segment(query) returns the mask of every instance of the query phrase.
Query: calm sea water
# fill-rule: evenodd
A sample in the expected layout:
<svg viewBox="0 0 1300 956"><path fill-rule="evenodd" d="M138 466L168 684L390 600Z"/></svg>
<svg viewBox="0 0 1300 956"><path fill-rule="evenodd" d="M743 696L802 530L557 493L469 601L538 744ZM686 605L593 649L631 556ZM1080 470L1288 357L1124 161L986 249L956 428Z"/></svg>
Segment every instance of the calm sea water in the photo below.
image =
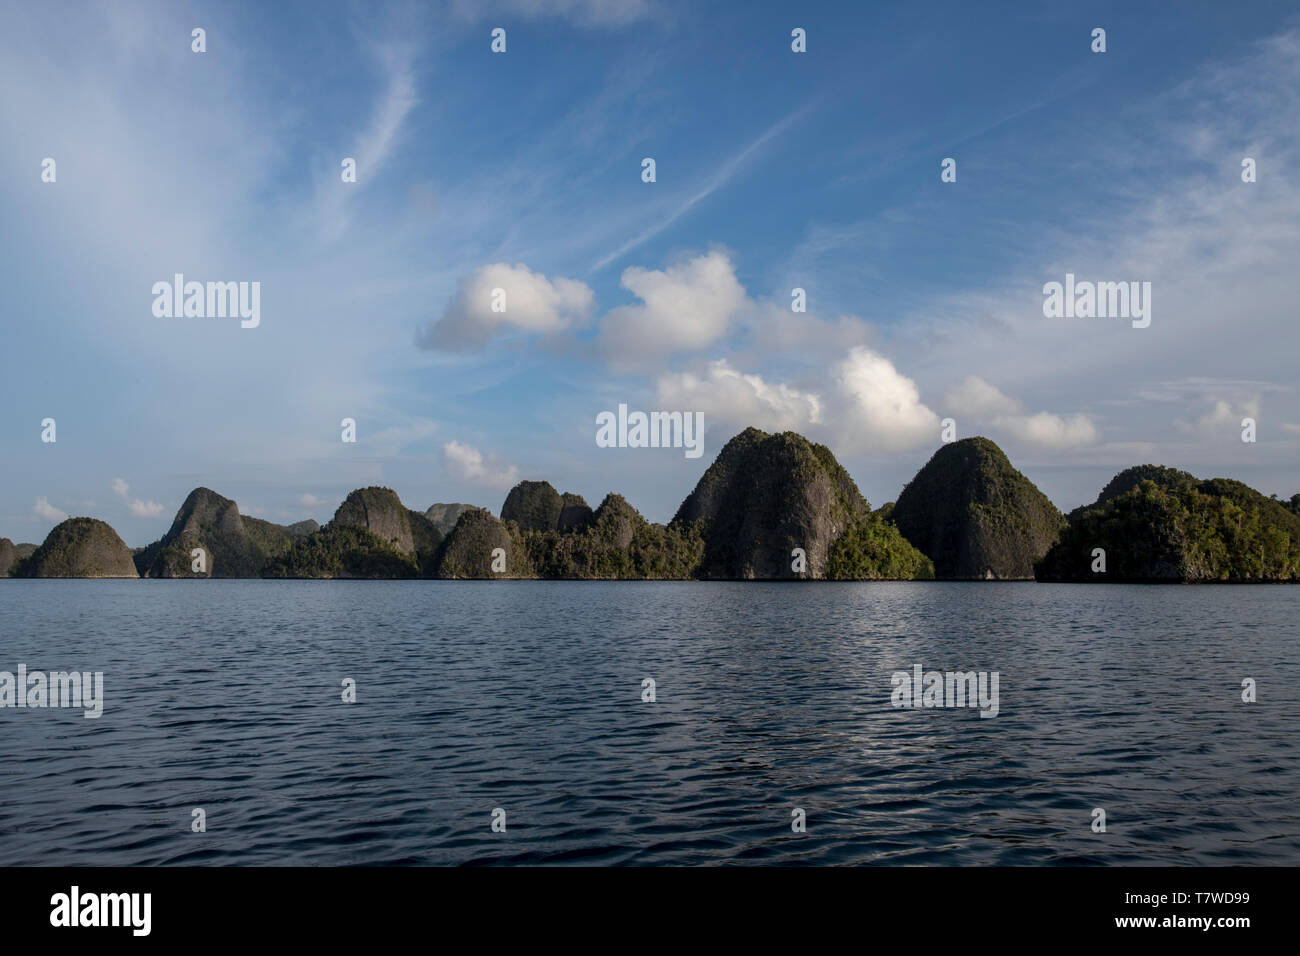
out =
<svg viewBox="0 0 1300 956"><path fill-rule="evenodd" d="M0 864L172 864L1300 864L1300 645L1295 634L1300 588L980 584L788 584L480 582L0 581L0 669L104 671L105 713L96 721L69 710L0 709ZM1000 715L982 720L975 710L903 710L890 707L890 673L921 663L928 669L999 671ZM1242 678L1258 681L1259 702L1240 702ZM1107 833L1091 832L1093 807L1107 811ZM206 810L207 833L190 832L193 808ZM342 679L357 681L357 704L342 703ZM791 832L794 807L807 812L807 833ZM506 833L491 832L493 809L506 811ZM656 680L656 702L641 701L645 677Z"/></svg>

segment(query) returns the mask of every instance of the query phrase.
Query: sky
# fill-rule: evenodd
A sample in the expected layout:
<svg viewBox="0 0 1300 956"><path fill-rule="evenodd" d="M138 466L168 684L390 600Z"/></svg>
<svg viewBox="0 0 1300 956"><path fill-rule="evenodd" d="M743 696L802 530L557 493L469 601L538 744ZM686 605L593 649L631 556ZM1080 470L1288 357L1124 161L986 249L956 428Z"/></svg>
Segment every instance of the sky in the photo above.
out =
<svg viewBox="0 0 1300 956"><path fill-rule="evenodd" d="M500 0L403 3L175 3L115 1L0 6L0 382L0 536L37 543L67 514L101 517L135 548L161 537L190 489L207 485L269 521L327 520L352 488L386 484L412 509L457 500L497 510L515 481L544 479L595 504L616 490L653 521L667 521L729 438L747 426L799 432L833 450L874 507L891 500L940 446L944 418L959 438L986 434L1064 511L1090 501L1117 470L1147 461L1240 480L1285 498L1300 490L1296 263L1300 261L1300 11L1294 3L1013 3L700 3L693 0ZM618 409L703 413L703 456L672 448L599 447L596 417ZM1044 285L1077 280L1150 283L1150 320L1046 317ZM155 315L155 282L259 282L261 319ZM342 419L356 421L356 442L342 441ZM1256 441L1241 441L1245 417L1256 420Z"/></svg>

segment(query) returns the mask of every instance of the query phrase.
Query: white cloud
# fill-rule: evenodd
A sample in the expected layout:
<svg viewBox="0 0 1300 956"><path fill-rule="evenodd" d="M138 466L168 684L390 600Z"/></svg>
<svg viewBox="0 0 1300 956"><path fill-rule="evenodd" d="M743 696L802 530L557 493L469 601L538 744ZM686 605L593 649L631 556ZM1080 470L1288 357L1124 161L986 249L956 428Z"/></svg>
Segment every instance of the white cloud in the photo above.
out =
<svg viewBox="0 0 1300 956"><path fill-rule="evenodd" d="M161 517L165 512L164 506L159 503L151 501L146 502L139 499L136 499L130 502L130 509L132 514L137 517Z"/></svg>
<svg viewBox="0 0 1300 956"><path fill-rule="evenodd" d="M1092 421L1084 415L1061 416L1047 411L1029 415L1017 416L995 422L1006 429L1017 438L1026 443L1047 447L1060 448L1095 443L1098 439L1098 432Z"/></svg>
<svg viewBox="0 0 1300 956"><path fill-rule="evenodd" d="M132 514L137 517L158 517L164 515L164 505L151 501L146 502L139 499L129 501L129 507ZM112 482L112 488L115 494L124 499L128 499L130 486L126 480L121 478L114 478Z"/></svg>
<svg viewBox="0 0 1300 956"><path fill-rule="evenodd" d="M921 401L915 382L900 373L887 358L864 347L855 347L833 369L830 389L820 393L788 383L765 380L760 374L739 372L725 360L712 361L703 375L686 372L662 375L657 381L657 399L662 408L705 412L706 420L773 430L799 430L830 441L840 451L894 451L935 443L939 437L939 417Z"/></svg>
<svg viewBox="0 0 1300 956"><path fill-rule="evenodd" d="M495 488L510 488L519 481L519 469L514 465L504 465L492 456L486 457L476 448L451 440L442 446L447 465L458 478L472 483Z"/></svg>
<svg viewBox="0 0 1300 956"><path fill-rule="evenodd" d="M1098 430L1090 418L1082 414L1063 416L1049 412L1027 413L1021 402L1005 394L989 382L977 376L969 376L946 394L945 402L953 417L961 422L964 418L981 426L986 425L1001 429L1022 442L1048 448L1062 448L1095 443L1099 438Z"/></svg>
<svg viewBox="0 0 1300 956"><path fill-rule="evenodd" d="M709 364L706 374L699 376L687 372L662 375L656 382L658 403L662 409L704 412L705 419L778 431L806 428L821 421L821 399L815 394L801 391L782 383L767 383L759 375L742 373L730 367L726 360L719 360Z"/></svg>
<svg viewBox="0 0 1300 956"><path fill-rule="evenodd" d="M41 496L36 499L33 509L34 514L43 519L57 522L61 522L67 519L68 515L64 512L53 506L49 503L46 496Z"/></svg>
<svg viewBox="0 0 1300 956"><path fill-rule="evenodd" d="M621 284L640 298L644 304L615 307L602 318L600 338L603 351L615 365L626 365L684 350L697 350L711 345L727 332L731 322L748 301L745 291L736 278L729 258L723 251L715 250L664 270L630 267L622 273Z"/></svg>
<svg viewBox="0 0 1300 956"><path fill-rule="evenodd" d="M939 417L921 401L916 384L897 370L889 359L865 347L855 347L836 368L835 381L839 410L835 427L842 447L866 450L895 451L936 442L939 437Z"/></svg>
<svg viewBox="0 0 1300 956"><path fill-rule="evenodd" d="M581 281L560 277L552 281L520 264L496 263L484 266L461 280L458 292L439 318L424 329L418 341L423 348L458 350L481 348L496 334L513 330L531 334L554 334L568 330L584 321L594 307L594 293ZM493 312L494 289L503 289L505 312Z"/></svg>
<svg viewBox="0 0 1300 956"><path fill-rule="evenodd" d="M300 504L305 507L317 507L326 504L325 500L318 497L310 493L304 493L300 499Z"/></svg>

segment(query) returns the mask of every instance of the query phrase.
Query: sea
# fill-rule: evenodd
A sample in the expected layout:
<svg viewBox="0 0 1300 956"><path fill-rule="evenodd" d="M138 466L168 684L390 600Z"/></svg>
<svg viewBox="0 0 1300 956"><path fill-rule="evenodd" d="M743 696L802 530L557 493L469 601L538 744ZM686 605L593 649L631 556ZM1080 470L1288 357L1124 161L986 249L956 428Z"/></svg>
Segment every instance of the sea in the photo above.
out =
<svg viewBox="0 0 1300 956"><path fill-rule="evenodd" d="M0 707L0 865L1300 865L1300 588L1281 586L1178 586L958 583L120 580L0 580L0 671L102 673L101 716L80 707ZM916 670L997 675L997 708L900 699Z"/></svg>

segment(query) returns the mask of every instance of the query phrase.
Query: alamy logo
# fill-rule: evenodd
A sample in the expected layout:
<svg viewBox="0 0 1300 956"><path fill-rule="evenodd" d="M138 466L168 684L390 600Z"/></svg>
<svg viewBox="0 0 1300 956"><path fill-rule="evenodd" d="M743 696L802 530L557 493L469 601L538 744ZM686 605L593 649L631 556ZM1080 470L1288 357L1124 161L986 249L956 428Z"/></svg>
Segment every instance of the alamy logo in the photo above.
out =
<svg viewBox="0 0 1300 956"><path fill-rule="evenodd" d="M894 708L967 707L979 707L981 718L996 717L999 711L999 672L954 672L924 671L922 665L916 663L911 672L897 671L891 675L891 684L895 687L890 697Z"/></svg>
<svg viewBox="0 0 1300 956"><path fill-rule="evenodd" d="M0 708L82 708L86 719L100 718L103 711L103 672L50 672L33 671L29 673L25 664L19 664L16 674L0 670Z"/></svg>
<svg viewBox="0 0 1300 956"><path fill-rule="evenodd" d="M201 282L195 281L186 282L182 273L176 273L171 283L160 281L153 284L151 292L155 297L152 309L154 317L167 318L180 317L213 318L240 317L242 328L256 328L260 323L260 281Z"/></svg>
<svg viewBox="0 0 1300 956"><path fill-rule="evenodd" d="M596 443L598 447L635 448L639 447L664 448L685 448L685 458L698 458L703 454L702 443L704 425L702 412L628 412L627 404L619 404L617 413L602 410L596 417L597 430Z"/></svg>
<svg viewBox="0 0 1300 956"><path fill-rule="evenodd" d="M1043 315L1048 318L1131 318L1133 328L1146 328L1151 322L1151 293L1152 285L1151 281L1107 282L1076 281L1074 273L1066 273L1064 284L1053 281L1043 285Z"/></svg>
<svg viewBox="0 0 1300 956"><path fill-rule="evenodd" d="M73 885L68 893L56 893L51 898L50 925L56 927L130 927L136 937L148 936L151 931L151 893L81 893L78 886Z"/></svg>

